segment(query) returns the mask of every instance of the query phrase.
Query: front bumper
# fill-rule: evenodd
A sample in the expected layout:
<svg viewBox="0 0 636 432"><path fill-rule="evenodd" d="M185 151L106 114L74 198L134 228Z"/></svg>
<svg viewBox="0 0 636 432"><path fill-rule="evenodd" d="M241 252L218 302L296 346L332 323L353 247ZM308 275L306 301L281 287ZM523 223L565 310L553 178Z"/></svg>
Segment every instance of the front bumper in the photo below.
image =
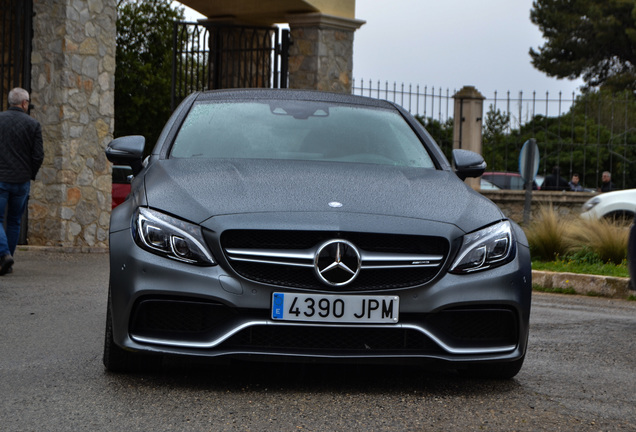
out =
<svg viewBox="0 0 636 432"><path fill-rule="evenodd" d="M499 268L466 275L445 274L425 286L374 293L400 295L400 321L396 324L369 325L300 323L275 321L270 318L272 292L279 291L294 292L292 288L283 289L242 279L226 266L199 267L167 259L147 252L136 246L129 231L111 232L111 304L113 335L116 344L130 350L154 353L210 357L223 356L254 356L325 359L437 359L456 362L489 361L512 361L522 357L526 349L530 308L531 278L529 253L526 247L518 246L516 260Z"/></svg>

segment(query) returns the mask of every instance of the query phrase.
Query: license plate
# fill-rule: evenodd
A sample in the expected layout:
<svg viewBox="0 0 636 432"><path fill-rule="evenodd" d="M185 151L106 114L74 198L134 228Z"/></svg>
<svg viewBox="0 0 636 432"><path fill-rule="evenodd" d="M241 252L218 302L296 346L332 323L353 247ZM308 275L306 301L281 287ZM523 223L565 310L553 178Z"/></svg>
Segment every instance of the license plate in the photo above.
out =
<svg viewBox="0 0 636 432"><path fill-rule="evenodd" d="M288 293L273 293L272 306L272 319L290 321L329 322L354 323L397 323L399 316L399 296L369 296L347 295L323 295Z"/></svg>

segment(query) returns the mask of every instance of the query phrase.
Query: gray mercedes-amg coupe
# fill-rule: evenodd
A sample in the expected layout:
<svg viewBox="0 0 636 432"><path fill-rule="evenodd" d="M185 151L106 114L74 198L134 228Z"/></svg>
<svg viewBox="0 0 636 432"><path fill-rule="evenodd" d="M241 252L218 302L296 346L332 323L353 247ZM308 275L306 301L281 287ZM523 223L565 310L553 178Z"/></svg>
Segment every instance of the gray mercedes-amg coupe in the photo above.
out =
<svg viewBox="0 0 636 432"><path fill-rule="evenodd" d="M197 92L187 97L174 112L149 156L143 160L145 141L140 135L114 139L105 152L114 164L131 166L135 175L129 197L112 211L110 230L110 278L103 364L111 371L137 371L157 365L167 355L296 361L385 362L436 362L470 375L510 379L518 373L525 358L531 300L531 264L527 240L519 227L505 217L498 207L463 183L465 178L480 176L486 166L480 154L454 149L452 166L432 138L408 112L391 102L356 96L309 91L250 89Z"/></svg>

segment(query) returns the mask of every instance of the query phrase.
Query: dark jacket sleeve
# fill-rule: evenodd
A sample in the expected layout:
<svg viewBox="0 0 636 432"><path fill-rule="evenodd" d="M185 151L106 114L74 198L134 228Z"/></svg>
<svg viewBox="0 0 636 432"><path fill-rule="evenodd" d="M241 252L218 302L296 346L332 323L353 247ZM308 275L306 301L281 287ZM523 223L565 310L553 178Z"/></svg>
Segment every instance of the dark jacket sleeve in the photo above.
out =
<svg viewBox="0 0 636 432"><path fill-rule="evenodd" d="M44 157L43 142L41 126L38 122L34 130L32 154L31 173L31 179L34 180L43 162Z"/></svg>

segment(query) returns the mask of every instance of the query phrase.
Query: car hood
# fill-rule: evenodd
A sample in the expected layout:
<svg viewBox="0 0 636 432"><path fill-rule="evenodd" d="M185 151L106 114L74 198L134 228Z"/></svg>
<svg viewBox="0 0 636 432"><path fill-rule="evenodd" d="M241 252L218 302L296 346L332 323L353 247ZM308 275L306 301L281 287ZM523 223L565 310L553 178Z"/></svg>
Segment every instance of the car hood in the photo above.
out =
<svg viewBox="0 0 636 432"><path fill-rule="evenodd" d="M244 159L222 160L206 159L170 159L154 161L145 174L146 195L148 206L200 224L211 217L223 215L255 213L325 212L331 211L422 219L454 224L467 233L504 217L497 206L464 184L454 173L440 170L351 163ZM335 201L342 206L334 209L329 205Z"/></svg>

